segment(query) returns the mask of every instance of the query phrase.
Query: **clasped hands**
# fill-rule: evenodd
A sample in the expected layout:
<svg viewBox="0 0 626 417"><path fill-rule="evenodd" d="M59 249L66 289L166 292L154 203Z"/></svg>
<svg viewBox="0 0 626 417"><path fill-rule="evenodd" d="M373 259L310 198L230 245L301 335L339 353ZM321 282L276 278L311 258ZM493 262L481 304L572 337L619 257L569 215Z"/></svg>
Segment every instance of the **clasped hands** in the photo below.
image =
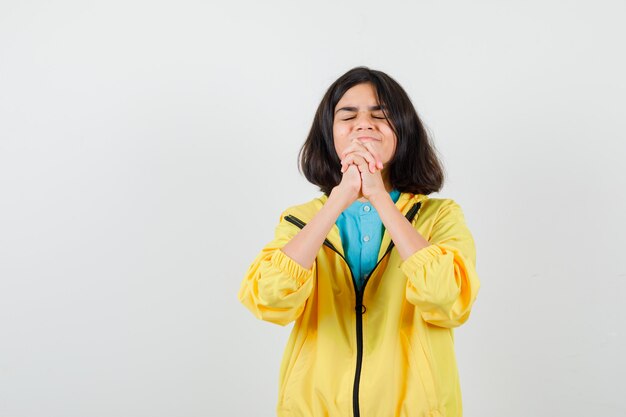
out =
<svg viewBox="0 0 626 417"><path fill-rule="evenodd" d="M381 173L384 166L375 142L366 141L362 142L355 138L349 146L342 151L341 156L341 172L345 175L353 175L358 172L361 185L361 192L363 196L369 200L371 197L380 193L387 193ZM355 170L352 174L349 170Z"/></svg>

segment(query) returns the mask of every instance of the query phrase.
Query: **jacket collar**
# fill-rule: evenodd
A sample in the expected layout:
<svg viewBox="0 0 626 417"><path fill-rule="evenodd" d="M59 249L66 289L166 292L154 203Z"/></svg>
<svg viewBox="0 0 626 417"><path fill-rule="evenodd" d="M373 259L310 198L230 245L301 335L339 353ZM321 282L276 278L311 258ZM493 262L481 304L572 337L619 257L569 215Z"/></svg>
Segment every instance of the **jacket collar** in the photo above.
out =
<svg viewBox="0 0 626 417"><path fill-rule="evenodd" d="M305 223L307 223L316 215L326 202L328 198L324 193L319 197L315 198L309 202L289 208L286 213L296 217ZM429 197L423 194L415 194L402 192L395 204L399 211L405 216L415 204L420 202L424 203ZM339 230L336 224L333 225L326 238L344 257L343 245L341 241ZM378 256L378 261L386 250L391 241L391 237L385 228Z"/></svg>

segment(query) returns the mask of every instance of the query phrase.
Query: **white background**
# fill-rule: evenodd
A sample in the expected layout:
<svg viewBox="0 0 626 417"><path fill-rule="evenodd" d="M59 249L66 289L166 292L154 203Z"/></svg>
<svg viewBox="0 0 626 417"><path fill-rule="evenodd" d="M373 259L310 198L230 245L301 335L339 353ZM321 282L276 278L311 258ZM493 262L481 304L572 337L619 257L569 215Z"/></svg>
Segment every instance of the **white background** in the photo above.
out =
<svg viewBox="0 0 626 417"><path fill-rule="evenodd" d="M290 328L258 321L235 297L250 262L271 238L281 210L321 195L297 170L297 157L323 93L336 78L358 64L387 72L405 88L431 133L448 174L443 191L430 197L452 198L461 205L477 245L477 267L482 286L469 321L454 332L466 417L624 416L626 250L625 155L626 108L625 1L483 1L345 2L250 1L225 4L202 1L1 1L0 6L0 417L273 416L277 397L279 364Z"/></svg>

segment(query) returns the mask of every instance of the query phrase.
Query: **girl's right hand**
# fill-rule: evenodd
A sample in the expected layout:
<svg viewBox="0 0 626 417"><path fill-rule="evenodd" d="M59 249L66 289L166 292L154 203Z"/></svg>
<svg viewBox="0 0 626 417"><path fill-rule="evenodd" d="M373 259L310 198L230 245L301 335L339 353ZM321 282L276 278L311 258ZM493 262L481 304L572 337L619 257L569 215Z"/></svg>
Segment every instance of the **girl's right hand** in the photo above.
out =
<svg viewBox="0 0 626 417"><path fill-rule="evenodd" d="M329 197L338 199L341 203L344 209L348 207L359 198L363 197L361 190L361 174L356 164L350 164L343 174L341 182L333 188Z"/></svg>

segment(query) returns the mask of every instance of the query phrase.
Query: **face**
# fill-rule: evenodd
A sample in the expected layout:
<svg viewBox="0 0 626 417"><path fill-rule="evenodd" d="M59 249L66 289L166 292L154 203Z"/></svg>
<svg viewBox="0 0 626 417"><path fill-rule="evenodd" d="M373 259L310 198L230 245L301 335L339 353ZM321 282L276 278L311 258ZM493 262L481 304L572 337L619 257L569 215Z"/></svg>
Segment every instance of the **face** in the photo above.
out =
<svg viewBox="0 0 626 417"><path fill-rule="evenodd" d="M391 160L395 152L397 140L389 121L385 119L384 115L376 99L376 93L374 87L371 83L362 83L354 86L346 91L337 104L334 110L333 132L335 149L340 160L342 151L351 144L352 139L357 138L362 142L369 141L378 151L383 163L385 172L387 166L387 162Z"/></svg>

